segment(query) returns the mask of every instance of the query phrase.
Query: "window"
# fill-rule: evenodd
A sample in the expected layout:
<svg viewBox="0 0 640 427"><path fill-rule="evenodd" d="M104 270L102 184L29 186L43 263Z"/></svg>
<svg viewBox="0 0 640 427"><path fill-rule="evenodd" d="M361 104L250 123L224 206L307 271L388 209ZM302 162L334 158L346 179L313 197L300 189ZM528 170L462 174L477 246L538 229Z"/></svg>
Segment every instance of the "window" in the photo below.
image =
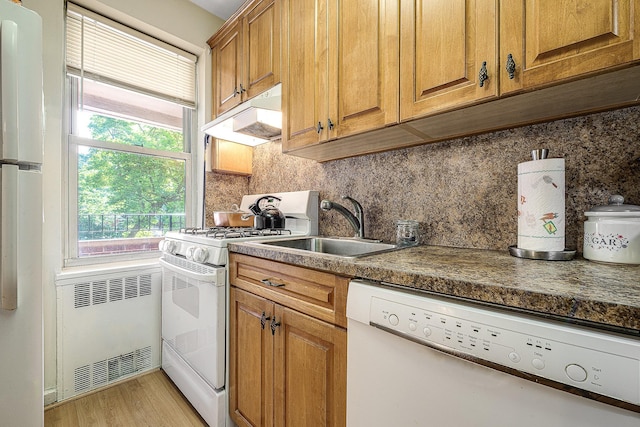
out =
<svg viewBox="0 0 640 427"><path fill-rule="evenodd" d="M69 187L67 264L94 262L102 257L131 259L132 254L149 254L156 250L165 232L189 226L191 178L191 140L195 102L195 57L70 3L67 14L67 75L69 116L68 159Z"/></svg>

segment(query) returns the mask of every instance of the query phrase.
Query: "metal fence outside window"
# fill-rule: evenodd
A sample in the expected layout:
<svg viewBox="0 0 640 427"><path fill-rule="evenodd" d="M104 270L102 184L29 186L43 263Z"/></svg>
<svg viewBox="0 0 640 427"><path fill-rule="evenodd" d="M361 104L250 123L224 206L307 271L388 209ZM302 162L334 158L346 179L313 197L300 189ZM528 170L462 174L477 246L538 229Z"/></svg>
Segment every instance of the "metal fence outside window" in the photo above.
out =
<svg viewBox="0 0 640 427"><path fill-rule="evenodd" d="M143 237L161 237L168 231L178 230L185 227L185 213L180 214L84 214L78 216L78 240L92 240L115 239Z"/></svg>

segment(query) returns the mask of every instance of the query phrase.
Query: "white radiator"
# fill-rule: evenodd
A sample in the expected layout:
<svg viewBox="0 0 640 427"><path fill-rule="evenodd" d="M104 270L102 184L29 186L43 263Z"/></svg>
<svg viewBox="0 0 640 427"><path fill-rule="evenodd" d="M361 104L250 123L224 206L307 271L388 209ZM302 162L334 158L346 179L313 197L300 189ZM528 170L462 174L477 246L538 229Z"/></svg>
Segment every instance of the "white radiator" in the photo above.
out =
<svg viewBox="0 0 640 427"><path fill-rule="evenodd" d="M134 375L160 366L161 352L161 274L158 266L142 268L111 270L83 275L59 276L56 281L57 291L57 400L61 401Z"/></svg>

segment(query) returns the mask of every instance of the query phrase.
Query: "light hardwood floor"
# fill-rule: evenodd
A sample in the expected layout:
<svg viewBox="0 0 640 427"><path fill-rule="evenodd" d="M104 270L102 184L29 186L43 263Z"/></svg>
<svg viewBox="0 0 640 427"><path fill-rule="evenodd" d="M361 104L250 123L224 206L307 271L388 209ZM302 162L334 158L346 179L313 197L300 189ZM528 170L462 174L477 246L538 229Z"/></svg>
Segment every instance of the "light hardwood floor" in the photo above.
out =
<svg viewBox="0 0 640 427"><path fill-rule="evenodd" d="M44 420L45 427L87 427L91 426L108 427L137 427L142 426L165 427L206 427L206 424L163 371L157 370L80 398L49 407L45 409Z"/></svg>

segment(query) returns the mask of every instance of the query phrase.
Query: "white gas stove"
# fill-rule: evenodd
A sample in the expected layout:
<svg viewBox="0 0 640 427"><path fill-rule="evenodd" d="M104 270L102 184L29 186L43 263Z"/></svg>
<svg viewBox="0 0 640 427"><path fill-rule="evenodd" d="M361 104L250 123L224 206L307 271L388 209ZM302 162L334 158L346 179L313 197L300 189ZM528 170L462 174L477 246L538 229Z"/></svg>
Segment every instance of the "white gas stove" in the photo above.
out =
<svg viewBox="0 0 640 427"><path fill-rule="evenodd" d="M226 265L228 261L228 254L227 245L229 241L237 242L263 240L294 236L317 235L318 231L318 217L319 195L318 191L298 191L296 192L268 193L281 199L273 204L286 216L285 229L266 229L258 230L253 228L235 227L189 228L174 232L168 232L160 247L163 253L185 258L196 263L220 266ZM265 194L244 195L239 210L249 213L249 206Z"/></svg>
<svg viewBox="0 0 640 427"><path fill-rule="evenodd" d="M293 236L316 235L318 230L319 195L316 190L269 194L281 199L276 207L285 215L284 229L223 228L201 229L188 229L168 233L161 245L162 255L160 262L162 269L162 367L210 427L221 427L233 425L228 416L228 405L226 359L225 348L229 348L225 333L228 320L228 276L227 272L228 256L227 244L231 241L235 242L271 239ZM249 213L249 206L264 195L248 195L243 197L240 209Z"/></svg>

